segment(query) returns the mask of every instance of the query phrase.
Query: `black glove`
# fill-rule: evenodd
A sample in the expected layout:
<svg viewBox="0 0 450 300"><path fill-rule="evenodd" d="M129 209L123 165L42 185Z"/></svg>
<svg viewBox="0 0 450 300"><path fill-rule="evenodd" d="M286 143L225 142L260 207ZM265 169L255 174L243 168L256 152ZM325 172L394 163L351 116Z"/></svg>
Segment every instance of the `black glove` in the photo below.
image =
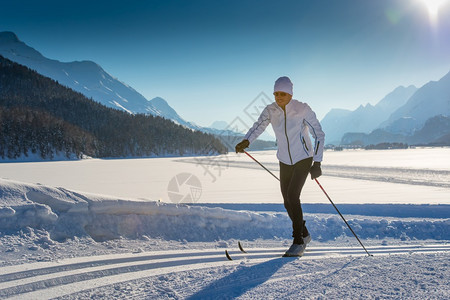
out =
<svg viewBox="0 0 450 300"><path fill-rule="evenodd" d="M322 174L321 167L321 163L319 162L314 162L311 168L310 169L311 179L313 180L321 176Z"/></svg>
<svg viewBox="0 0 450 300"><path fill-rule="evenodd" d="M235 149L236 153L243 153L245 148L247 148L249 145L250 144L248 140L246 139L243 140L235 146Z"/></svg>

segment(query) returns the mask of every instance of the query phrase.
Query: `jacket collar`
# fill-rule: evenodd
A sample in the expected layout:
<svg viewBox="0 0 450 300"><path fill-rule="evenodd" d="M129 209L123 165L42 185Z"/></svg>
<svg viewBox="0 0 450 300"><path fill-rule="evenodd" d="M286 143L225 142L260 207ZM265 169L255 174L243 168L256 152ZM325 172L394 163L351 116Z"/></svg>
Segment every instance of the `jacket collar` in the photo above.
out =
<svg viewBox="0 0 450 300"><path fill-rule="evenodd" d="M285 107L285 109L289 109L289 107L291 107L294 100L293 97ZM274 103L277 108L278 109L282 111L284 110L275 102Z"/></svg>

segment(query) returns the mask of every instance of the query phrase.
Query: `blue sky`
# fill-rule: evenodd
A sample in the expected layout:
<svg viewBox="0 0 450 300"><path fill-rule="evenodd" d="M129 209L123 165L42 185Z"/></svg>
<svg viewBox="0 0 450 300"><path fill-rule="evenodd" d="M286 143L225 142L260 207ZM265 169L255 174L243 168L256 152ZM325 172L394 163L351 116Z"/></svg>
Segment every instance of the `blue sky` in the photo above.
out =
<svg viewBox="0 0 450 300"><path fill-rule="evenodd" d="M106 1L102 0L92 1L8 1L2 0L0 15L0 31L14 31L22 41L41 52L44 56L62 61L93 60L113 76L133 87L147 98L162 97L186 119L208 127L215 120L231 121L244 114L243 110L261 91L271 95L274 81L280 76L288 75L294 83L294 97L310 104L320 119L332 108L354 109L361 104L376 103L398 86L414 84L419 87L431 80L437 80L450 71L450 0L427 0L442 1L438 14L432 18L424 0L396 0L232 1Z"/></svg>

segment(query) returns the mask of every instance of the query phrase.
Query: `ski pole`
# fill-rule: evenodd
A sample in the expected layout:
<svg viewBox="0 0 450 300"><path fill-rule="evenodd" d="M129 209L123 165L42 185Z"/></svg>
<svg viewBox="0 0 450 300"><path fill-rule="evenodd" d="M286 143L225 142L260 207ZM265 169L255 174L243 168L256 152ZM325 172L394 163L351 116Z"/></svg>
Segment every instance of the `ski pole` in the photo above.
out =
<svg viewBox="0 0 450 300"><path fill-rule="evenodd" d="M326 192L317 179L317 177L315 180L326 196L336 210L355 237L368 255L369 256L374 256L370 254L364 246L356 234L350 226L344 217L340 212L336 206ZM245 151L243 152L246 154L256 162L263 168L267 171L274 177L279 181L281 180L252 156L247 152Z"/></svg>
<svg viewBox="0 0 450 300"><path fill-rule="evenodd" d="M347 226L353 234L365 251L368 255L369 256L374 256L370 254L364 246L356 234L350 226L344 217L340 212L336 206L326 192L322 186L317 179L316 177L315 180L326 196L336 210L339 214Z"/></svg>
<svg viewBox="0 0 450 300"><path fill-rule="evenodd" d="M281 180L269 170L263 165L247 152L245 151L243 152L246 154L257 163L268 172L275 178L279 181Z"/></svg>

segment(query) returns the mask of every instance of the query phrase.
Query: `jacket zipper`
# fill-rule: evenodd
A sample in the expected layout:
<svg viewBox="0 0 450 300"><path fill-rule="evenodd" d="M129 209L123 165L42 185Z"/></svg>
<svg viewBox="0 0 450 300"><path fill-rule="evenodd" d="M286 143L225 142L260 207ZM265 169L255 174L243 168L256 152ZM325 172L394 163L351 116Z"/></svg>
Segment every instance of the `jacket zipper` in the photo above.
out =
<svg viewBox="0 0 450 300"><path fill-rule="evenodd" d="M302 140L305 147L308 152L309 150L309 149L303 136L302 139Z"/></svg>
<svg viewBox="0 0 450 300"><path fill-rule="evenodd" d="M285 135L287 140L288 152L291 164L291 165L293 164L291 155L290 150L289 139L287 133L287 123L286 108L282 111L284 111L285 122L284 126L285 124Z"/></svg>

